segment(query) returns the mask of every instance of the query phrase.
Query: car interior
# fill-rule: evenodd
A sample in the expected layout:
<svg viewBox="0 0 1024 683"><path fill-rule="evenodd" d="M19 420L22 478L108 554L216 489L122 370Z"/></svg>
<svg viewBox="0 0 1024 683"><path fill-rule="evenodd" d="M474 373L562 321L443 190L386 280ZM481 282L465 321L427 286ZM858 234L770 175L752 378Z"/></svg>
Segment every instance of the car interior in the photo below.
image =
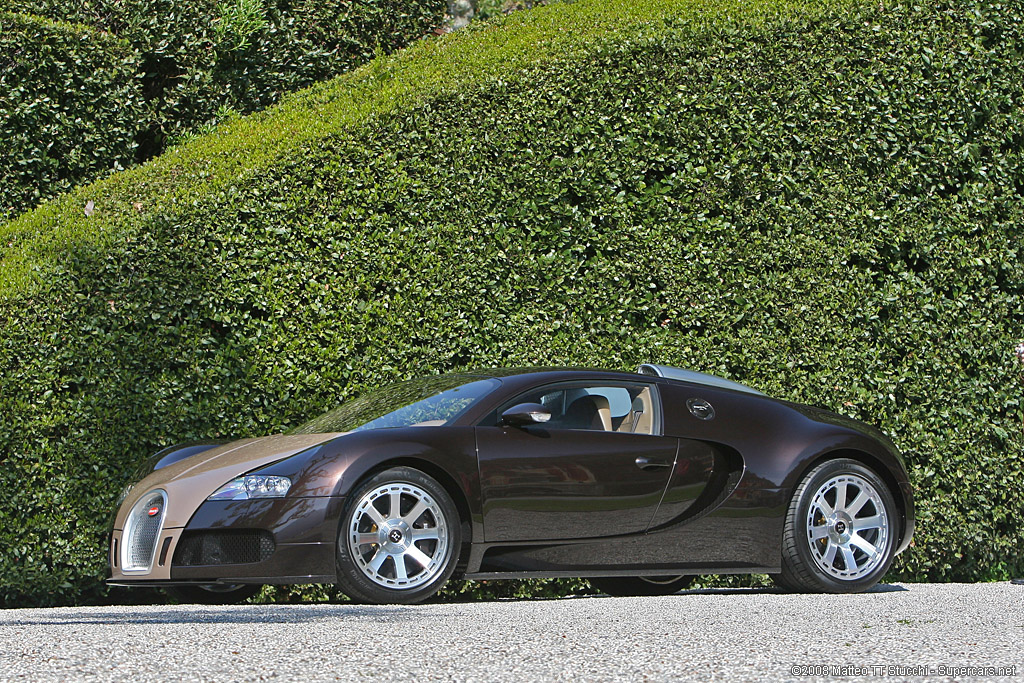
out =
<svg viewBox="0 0 1024 683"><path fill-rule="evenodd" d="M598 386L594 387L568 387L553 390L549 388L523 398L520 402L536 402L546 407L552 414L551 420L545 425L549 428L574 429L643 434L652 434L654 423L653 401L650 386Z"/></svg>

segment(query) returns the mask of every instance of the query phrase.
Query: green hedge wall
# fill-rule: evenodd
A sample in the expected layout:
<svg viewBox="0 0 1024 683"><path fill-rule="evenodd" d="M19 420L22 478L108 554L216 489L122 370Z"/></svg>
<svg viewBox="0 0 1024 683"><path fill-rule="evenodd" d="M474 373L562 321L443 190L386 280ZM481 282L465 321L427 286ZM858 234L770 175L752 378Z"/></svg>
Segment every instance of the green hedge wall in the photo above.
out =
<svg viewBox="0 0 1024 683"><path fill-rule="evenodd" d="M0 266L0 516L0 604L53 604L101 599L106 517L135 462L160 446L189 438L264 434L284 429L366 387L409 376L480 366L565 364L628 368L650 360L726 375L780 397L817 404L869 421L890 434L908 458L920 508L916 540L889 577L914 580L985 580L1020 575L1024 481L1020 366L1013 355L1024 321L1020 227L1024 212L1022 3L929 1L831 5L583 0L528 12L407 50L221 129L150 164L77 191L0 229L7 251ZM86 200L95 199L95 215L80 214Z"/></svg>
<svg viewBox="0 0 1024 683"><path fill-rule="evenodd" d="M391 52L431 32L442 20L446 0L286 0L193 0L185 5L178 0L8 0L5 4L11 9L59 20L77 22L118 37L130 44L133 63L126 63L111 88L93 101L76 96L49 108L31 105L51 120L68 122L37 129L35 118L23 116L13 123L12 135L35 140L59 139L63 154L53 163L76 166L79 156L95 160L101 170L151 158L197 127L207 127L233 114L256 111L275 103L281 95L336 75L373 58L377 54ZM26 168L18 178L17 192L0 200L0 211L13 214L67 189L67 183L47 183L53 174L34 174ZM53 67L18 74L25 88L57 93L80 90L79 79ZM74 119L90 122L101 115L121 122L133 145L127 158L124 149L92 144L106 129L98 127L84 137ZM87 78L89 86L111 76L101 54L82 56L82 46L64 39L69 54L54 54L50 63L87 66L96 61L105 71ZM22 169L35 158L10 152L12 162ZM144 111L133 106L140 90L148 106ZM131 96L121 109L115 96L130 90ZM97 173L84 170L75 177L97 178ZM104 42L118 45L119 57L127 51L108 36ZM27 40L39 40L33 24Z"/></svg>
<svg viewBox="0 0 1024 683"><path fill-rule="evenodd" d="M284 0L193 0L186 8L176 0L10 0L27 11L54 18L80 22L110 32L130 42L140 54L140 76L158 111L159 135L174 135L212 119L221 107L244 113L261 109L277 101L281 94L335 75L374 57L379 52L389 53L425 35L441 23L445 6L444 0Z"/></svg>
<svg viewBox="0 0 1024 683"><path fill-rule="evenodd" d="M0 222L13 217L15 209L32 206L49 196L133 162L138 121L145 118L146 107L139 84L135 80L134 54L127 43L83 26L54 22L38 17L0 11L0 207Z"/></svg>

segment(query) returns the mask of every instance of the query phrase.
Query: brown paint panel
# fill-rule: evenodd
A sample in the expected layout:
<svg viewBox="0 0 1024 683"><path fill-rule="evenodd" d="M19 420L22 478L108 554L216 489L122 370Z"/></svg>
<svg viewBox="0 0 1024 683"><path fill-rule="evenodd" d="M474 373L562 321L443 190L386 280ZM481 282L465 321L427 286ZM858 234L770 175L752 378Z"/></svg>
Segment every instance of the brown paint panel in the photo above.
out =
<svg viewBox="0 0 1024 683"><path fill-rule="evenodd" d="M153 472L136 485L119 510L115 522L114 539L119 542L125 519L135 503L150 491L160 489L166 493L167 499L161 538L171 537L168 554L172 557L182 529L210 494L232 479L264 464L268 464L339 436L339 434L314 434L310 435L283 435L237 441L202 453ZM146 581L170 579L170 563L160 566L155 555L150 572L125 572L118 567L111 567L112 580ZM153 548L156 555L162 548Z"/></svg>
<svg viewBox="0 0 1024 683"><path fill-rule="evenodd" d="M114 529L123 529L125 519L132 506L146 493L155 489L162 489L168 494L163 528L183 527L201 503L222 485L253 469L290 456L341 435L333 434L281 435L236 441L189 458L153 472L137 484L119 510L114 525Z"/></svg>
<svg viewBox="0 0 1024 683"><path fill-rule="evenodd" d="M117 582L168 580L170 576L170 562L162 566L158 564L155 554L152 569L148 572L138 572L134 571L126 573L122 571L120 567L111 567L111 580ZM171 538L168 552L172 555L182 529L165 529L159 538ZM113 541L120 546L122 542L121 535L121 530L113 530ZM159 552L159 547L154 550Z"/></svg>
<svg viewBox="0 0 1024 683"><path fill-rule="evenodd" d="M527 428L505 427L477 427L477 434L485 535L487 542L532 540L537 541L596 537L643 532L648 526L660 502L676 456L678 440L674 438L599 431L548 429L536 426ZM662 468L643 469L637 464L638 458L665 464Z"/></svg>
<svg viewBox="0 0 1024 683"><path fill-rule="evenodd" d="M485 551L476 553L480 564L471 563L466 572L471 574L501 572L518 574L561 572L565 575L586 576L590 573L611 572L620 575L639 575L659 569L671 574L702 573L725 573L722 568L779 568L781 560L781 548L774 535L781 535L781 519L775 506L759 506L751 507L726 507L690 523L672 526L658 532L615 538L586 540L572 543L515 545L489 544ZM780 502L778 491L769 502Z"/></svg>
<svg viewBox="0 0 1024 683"><path fill-rule="evenodd" d="M241 501L206 501L199 508L187 526L188 531L236 529L263 529L269 531L278 543L314 543L333 540L336 535L344 498L329 497L305 498L265 499Z"/></svg>
<svg viewBox="0 0 1024 683"><path fill-rule="evenodd" d="M657 527L677 519L694 511L690 509L705 491L712 477L715 454L714 448L709 444L703 442L681 439L677 460L663 498L649 526Z"/></svg>

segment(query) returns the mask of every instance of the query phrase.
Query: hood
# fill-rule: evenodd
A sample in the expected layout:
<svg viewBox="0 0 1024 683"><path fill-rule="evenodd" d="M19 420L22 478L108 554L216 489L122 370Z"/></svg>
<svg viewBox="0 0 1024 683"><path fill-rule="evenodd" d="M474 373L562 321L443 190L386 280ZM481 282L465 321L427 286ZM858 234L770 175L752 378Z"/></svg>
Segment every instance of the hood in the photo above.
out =
<svg viewBox="0 0 1024 683"><path fill-rule="evenodd" d="M114 529L123 529L125 519L134 504L146 493L155 489L161 489L167 494L167 506L163 524L164 528L184 527L195 511L206 498L227 482L252 470L273 463L340 436L340 433L280 435L238 440L202 452L152 472L135 485L118 510L114 525Z"/></svg>

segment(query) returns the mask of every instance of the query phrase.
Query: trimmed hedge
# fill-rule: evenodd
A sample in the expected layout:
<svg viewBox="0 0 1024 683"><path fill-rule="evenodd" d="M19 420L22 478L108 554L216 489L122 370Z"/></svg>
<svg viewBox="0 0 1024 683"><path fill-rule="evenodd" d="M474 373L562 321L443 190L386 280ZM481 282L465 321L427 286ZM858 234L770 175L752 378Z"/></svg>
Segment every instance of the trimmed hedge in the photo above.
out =
<svg viewBox="0 0 1024 683"><path fill-rule="evenodd" d="M193 0L185 7L177 0L8 0L9 9L84 24L125 40L132 52L108 90L98 94L96 103L76 96L45 108L33 103L32 108L48 118L49 125L41 128L31 115L12 120L10 134L32 140L58 139L67 150L51 150L48 157L58 164L76 166L78 156L94 160L101 169L151 158L198 126L210 126L232 114L256 111L275 103L283 94L334 76L384 53L389 53L427 34L442 22L446 0L293 0L285 3L266 0ZM101 81L110 80L109 68L91 77L88 71L73 77L55 67L63 63L85 67L98 59L101 69L107 63L101 54L81 56L83 47L64 38L69 54L54 53L39 71L18 71L25 89L49 92L82 92L80 82L84 77L90 95ZM34 174L26 168L18 188L21 201L11 201L5 193L0 210L11 214L67 189L67 182L46 184L52 174ZM78 135L83 123L111 117L124 127L112 130L119 135L108 145L91 144L111 126L98 127L88 135ZM11 160L21 168L34 161L31 151L23 158L11 150ZM19 42L55 39L37 36L34 25ZM128 55L123 44L107 37L100 44L117 45L119 58ZM131 143L128 156L116 144L125 134ZM149 106L143 110L136 103L140 91ZM114 96L131 91L122 104ZM84 173L93 180L99 173Z"/></svg>
<svg viewBox="0 0 1024 683"><path fill-rule="evenodd" d="M37 14L89 24L124 38L139 52L141 79L157 110L158 136L174 135L211 120L221 107L245 113L270 106L285 92L304 87L347 70L382 53L389 53L428 33L442 22L445 5L444 0L290 0L284 3L267 0L192 0L185 12L178 0L92 0L12 0L15 5Z"/></svg>
<svg viewBox="0 0 1024 683"><path fill-rule="evenodd" d="M139 85L134 79L135 63L129 44L83 26L54 22L38 17L0 11L0 198L0 223L16 213L87 179L93 179L133 163L136 146L135 137L139 120L145 118L146 106Z"/></svg>
<svg viewBox="0 0 1024 683"><path fill-rule="evenodd" d="M190 438L255 435L285 429L367 387L404 377L480 366L565 364L629 368L650 360L722 374L781 397L821 405L868 421L889 432L908 458L919 501L916 543L896 564L891 579L982 580L1020 575L1024 481L1020 366L1012 351L1024 322L1024 283L1019 226L1024 218L1021 2L850 3L824 6L770 2L736 4L677 0L583 1L526 12L411 48L222 128L147 165L97 182L0 228L7 250L0 265L0 484L0 604L76 603L101 598L108 511L136 461L161 446ZM97 211L87 218L80 208L91 199Z"/></svg>

